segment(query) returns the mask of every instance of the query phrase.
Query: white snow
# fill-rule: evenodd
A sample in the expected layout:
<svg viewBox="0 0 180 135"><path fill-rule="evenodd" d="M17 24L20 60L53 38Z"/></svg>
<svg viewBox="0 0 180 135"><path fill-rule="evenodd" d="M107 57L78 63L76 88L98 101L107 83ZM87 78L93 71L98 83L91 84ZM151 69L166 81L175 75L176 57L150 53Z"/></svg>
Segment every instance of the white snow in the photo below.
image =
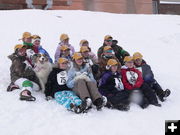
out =
<svg viewBox="0 0 180 135"><path fill-rule="evenodd" d="M17 11L0 11L0 63L1 61L0 71L0 135L85 135L145 135L165 135L165 120L175 120L180 119L180 90L179 85L180 65L179 61L180 57L180 16L162 15L126 15L96 12L74 11L53 11L31 10L21 10ZM137 105L132 105L129 112L123 112L115 110L104 109L101 111L92 110L88 113L79 115L69 112L54 101L45 101L43 93L32 93L37 97L37 102L25 102L19 101L19 90L7 93L6 89L10 81L9 69L11 61L6 57L13 52L14 44L21 43L20 39L24 31L28 31L34 34L39 34L42 38L42 44L48 51L53 58L59 39L60 33L67 33L70 37L70 43L75 46L77 52L79 49L79 41L82 39L86 39L89 41L93 51L96 52L98 48L102 45L103 39L105 35L109 34L119 41L119 45L132 54L137 51L141 52L146 60L151 66L155 74L156 78L163 88L167 88L171 89L172 93L166 102L163 102L161 108L150 106L147 109L143 110Z"/></svg>

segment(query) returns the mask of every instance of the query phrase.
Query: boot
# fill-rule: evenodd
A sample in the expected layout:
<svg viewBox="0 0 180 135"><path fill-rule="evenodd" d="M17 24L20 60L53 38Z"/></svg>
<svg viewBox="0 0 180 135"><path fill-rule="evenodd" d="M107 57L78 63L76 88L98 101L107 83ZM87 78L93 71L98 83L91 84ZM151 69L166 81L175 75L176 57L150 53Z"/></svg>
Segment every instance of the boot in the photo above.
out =
<svg viewBox="0 0 180 135"><path fill-rule="evenodd" d="M20 100L31 101L35 101L36 99L36 98L32 96L30 91L28 90L23 90L20 94ZM27 95L23 95L24 92L27 92Z"/></svg>
<svg viewBox="0 0 180 135"><path fill-rule="evenodd" d="M71 103L70 106L71 109L69 109L77 114L84 113L86 112L86 108L87 106L86 102L82 102L82 104L78 106L75 105Z"/></svg>
<svg viewBox="0 0 180 135"><path fill-rule="evenodd" d="M163 102L165 101L167 97L171 94L171 91L169 89L165 89L167 90L163 91L163 93L158 96L160 101Z"/></svg>
<svg viewBox="0 0 180 135"><path fill-rule="evenodd" d="M107 98L103 97L101 98L99 98L94 101L94 106L95 104L96 108L98 111L102 109L102 107L104 107L105 106L107 102Z"/></svg>
<svg viewBox="0 0 180 135"><path fill-rule="evenodd" d="M9 92L12 91L16 89L19 89L18 85L15 85L12 81L7 88L8 93Z"/></svg>

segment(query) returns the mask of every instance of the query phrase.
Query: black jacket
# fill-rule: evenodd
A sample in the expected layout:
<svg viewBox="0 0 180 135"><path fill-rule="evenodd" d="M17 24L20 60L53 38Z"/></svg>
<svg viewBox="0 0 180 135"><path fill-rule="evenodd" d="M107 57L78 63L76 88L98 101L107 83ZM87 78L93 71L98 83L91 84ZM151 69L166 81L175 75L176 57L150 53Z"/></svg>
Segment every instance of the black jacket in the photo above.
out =
<svg viewBox="0 0 180 135"><path fill-rule="evenodd" d="M53 68L52 72L49 74L47 83L46 84L45 94L47 96L45 97L50 96L54 98L54 94L57 92L65 90L71 90L71 89L67 87L66 83L67 79L67 72L61 69L57 68Z"/></svg>

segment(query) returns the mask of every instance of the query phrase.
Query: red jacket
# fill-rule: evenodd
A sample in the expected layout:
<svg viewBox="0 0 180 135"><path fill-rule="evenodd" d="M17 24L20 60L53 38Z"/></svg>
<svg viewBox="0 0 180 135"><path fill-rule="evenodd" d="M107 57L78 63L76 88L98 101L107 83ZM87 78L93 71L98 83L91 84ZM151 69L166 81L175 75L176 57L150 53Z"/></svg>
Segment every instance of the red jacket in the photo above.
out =
<svg viewBox="0 0 180 135"><path fill-rule="evenodd" d="M137 89L135 88L140 88L143 83L143 80L142 73L138 70L134 68L122 68L121 71L122 77L122 81L124 85L125 89L130 90Z"/></svg>

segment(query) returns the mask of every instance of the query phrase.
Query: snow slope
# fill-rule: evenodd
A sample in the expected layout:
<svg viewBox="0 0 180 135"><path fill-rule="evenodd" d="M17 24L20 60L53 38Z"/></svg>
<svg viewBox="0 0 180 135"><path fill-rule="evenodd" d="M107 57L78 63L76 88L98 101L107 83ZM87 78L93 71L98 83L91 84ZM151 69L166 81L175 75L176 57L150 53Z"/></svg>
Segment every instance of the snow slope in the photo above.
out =
<svg viewBox="0 0 180 135"><path fill-rule="evenodd" d="M179 61L180 57L180 16L154 15L125 15L95 12L75 11L52 11L30 10L21 10L17 11L0 11L0 63L1 61L0 71L0 135L85 135L131 135L129 134L138 135L164 135L165 124L165 120L173 120L180 119L180 90L179 85L180 65ZM70 37L70 43L75 46L76 51L79 49L79 41L84 38L88 40L94 52L102 45L103 37L108 33L118 40L121 46L132 54L137 51L141 52L146 60L152 67L156 78L163 87L171 89L172 93L166 102L163 103L161 108L150 106L147 109L143 110L136 105L132 105L129 112L122 112L115 110L104 109L100 112L93 110L86 114L77 115L67 111L62 107L53 101L45 102L43 93L33 93L37 99L36 103L22 102L18 100L19 91L15 91L8 93L6 89L10 81L9 70L11 62L7 59L7 55L12 54L14 45L22 42L18 40L24 31L28 31L34 34L39 34L42 38L42 44L49 52L53 58L59 39L59 35L62 33L67 33Z"/></svg>

